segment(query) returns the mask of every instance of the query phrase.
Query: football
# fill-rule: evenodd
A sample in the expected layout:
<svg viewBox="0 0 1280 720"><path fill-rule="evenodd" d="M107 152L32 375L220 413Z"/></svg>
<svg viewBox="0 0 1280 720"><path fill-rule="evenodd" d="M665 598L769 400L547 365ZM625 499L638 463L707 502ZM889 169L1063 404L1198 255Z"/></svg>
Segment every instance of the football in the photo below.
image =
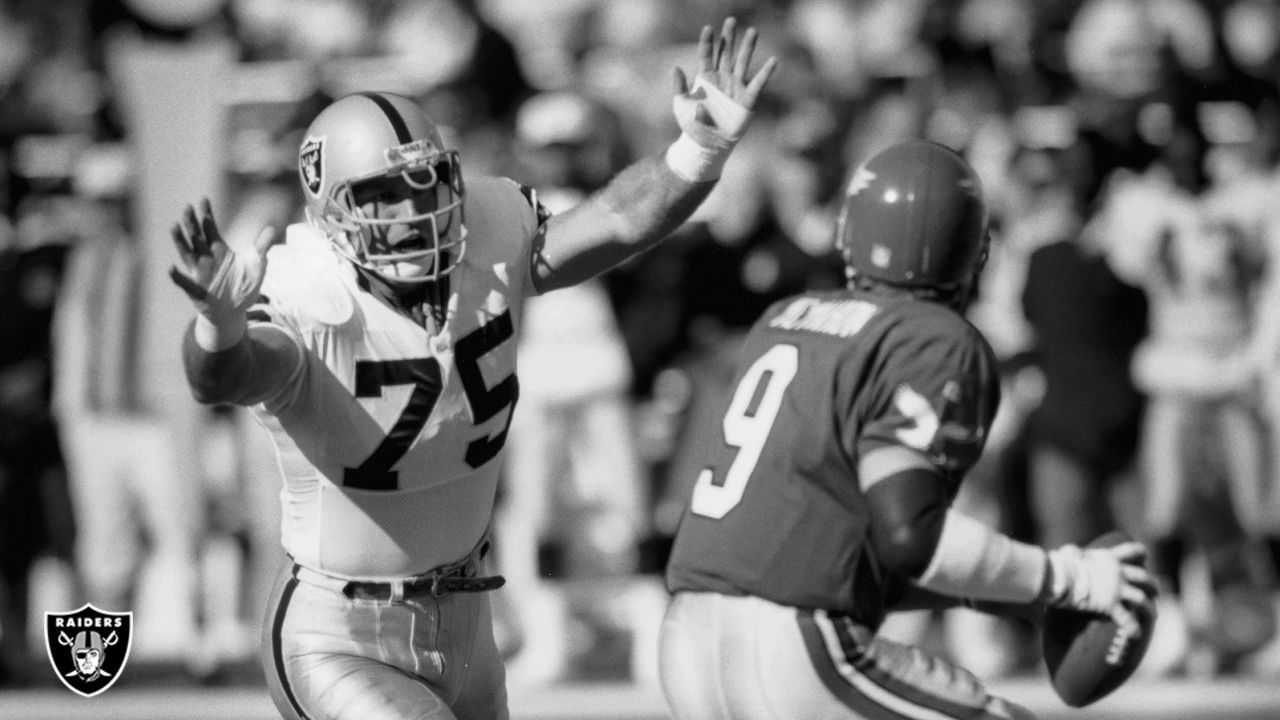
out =
<svg viewBox="0 0 1280 720"><path fill-rule="evenodd" d="M1079 708L1093 703L1111 693L1126 681L1140 664L1150 641L1155 618L1150 612L1137 612L1140 628L1135 632L1125 632L1108 617L1059 608L1049 608L1045 615L1042 633L1042 650L1052 684L1059 697L1069 706ZM1124 533L1113 531L1094 540L1088 547L1109 547L1130 540Z"/></svg>

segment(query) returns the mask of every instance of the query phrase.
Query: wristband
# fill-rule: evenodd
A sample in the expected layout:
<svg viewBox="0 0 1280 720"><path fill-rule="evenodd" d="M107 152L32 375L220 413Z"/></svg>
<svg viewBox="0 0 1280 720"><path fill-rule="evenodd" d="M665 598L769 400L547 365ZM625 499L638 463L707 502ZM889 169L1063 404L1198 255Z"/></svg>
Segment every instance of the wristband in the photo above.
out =
<svg viewBox="0 0 1280 720"><path fill-rule="evenodd" d="M718 179L730 154L729 149L707 147L699 144L686 133L682 133L678 139L667 149L665 156L666 164L676 175L685 180L694 183L710 182Z"/></svg>
<svg viewBox="0 0 1280 720"><path fill-rule="evenodd" d="M223 351L237 344L243 337L247 329L247 317L242 314L233 317L226 322L216 324L202 314L197 314L193 330L194 338L198 346L203 350L211 353Z"/></svg>

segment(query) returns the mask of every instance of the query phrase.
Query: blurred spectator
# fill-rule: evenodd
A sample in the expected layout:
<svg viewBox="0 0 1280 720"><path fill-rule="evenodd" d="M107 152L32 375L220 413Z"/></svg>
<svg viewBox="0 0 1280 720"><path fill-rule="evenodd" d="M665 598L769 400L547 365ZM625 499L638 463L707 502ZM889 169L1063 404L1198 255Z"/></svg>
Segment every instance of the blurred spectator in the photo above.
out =
<svg viewBox="0 0 1280 720"><path fill-rule="evenodd" d="M242 49L242 59L248 62L291 60L318 62L337 57L351 57L369 54L372 35L372 19L368 11L368 4L345 0L229 0L229 14L233 18Z"/></svg>
<svg viewBox="0 0 1280 720"><path fill-rule="evenodd" d="M139 598L135 593L141 577L164 578L165 596L179 622L167 629L179 646L194 647L196 635L196 549L203 525L190 478L175 481L171 454L184 450L173 446L161 418L141 405L136 323L140 315L142 254L126 225L122 206L105 209L93 226L93 233L80 236L68 259L54 327L55 405L77 517L76 563L89 601L101 609L118 612L135 608ZM153 570L148 576L139 574L146 566Z"/></svg>
<svg viewBox="0 0 1280 720"><path fill-rule="evenodd" d="M1029 502L1039 541L1046 546L1088 542L1114 525L1108 502L1117 474L1129 468L1137 442L1143 400L1129 376L1129 357L1146 330L1146 301L1142 292L1117 280L1099 247L1078 241L1078 227L1058 223L1030 256L1021 306L1035 334L1035 350L1045 381L1045 397L1029 418ZM1040 146L1020 159L1032 173L1034 163L1048 164L1053 181L1070 183L1073 192L1057 201L1067 212L1088 214L1103 180L1115 166L1144 168L1158 159L1161 149L1143 134L1141 113L1150 111L1165 85L1159 37L1147 32L1150 19L1141 0L1087 0L1073 18L1063 42L1067 69L1079 87L1068 99L1066 130L1042 127Z"/></svg>
<svg viewBox="0 0 1280 720"><path fill-rule="evenodd" d="M1115 524L1107 503L1116 475L1129 467L1136 448L1143 400L1129 376L1130 356L1146 330L1146 300L1141 291L1118 280L1099 251L1069 236L1039 248L1030 257L1023 299L1024 312L1035 332L1035 351L1045 382L1045 396L1030 418L1030 504L1041 544L1087 543Z"/></svg>
<svg viewBox="0 0 1280 720"><path fill-rule="evenodd" d="M1034 145L1019 160L1029 173L1044 165L1050 181L1069 192L1056 191L1045 209L1076 218L1067 223L1053 222L1031 255L1022 305L1035 334L1036 355L1045 379L1045 395L1029 424L1030 509L1041 542L1050 546L1068 542L1085 543L1116 524L1109 507L1119 474L1130 469L1137 445L1144 399L1129 374L1130 355L1146 333L1147 300L1143 291L1117 278L1106 254L1109 248L1128 240L1122 235L1078 237L1081 222L1092 214L1108 178L1120 167L1139 173L1159 163L1189 192L1203 186L1198 140L1185 95L1185 72L1169 49L1174 42L1151 3L1140 0L1087 0L1071 19L1062 43L1065 68L1076 85L1051 115L1028 108L1020 117L1035 124L1037 138L1028 136L1029 127L1014 127L1021 146Z"/></svg>
<svg viewBox="0 0 1280 720"><path fill-rule="evenodd" d="M0 312L0 683L35 681L34 664L43 654L33 629L39 627L46 602L69 604L76 599L72 561L75 525L50 398L53 370L50 345L50 327L68 246L85 229L85 203L75 197L74 160L91 141L99 93L86 67L83 37L57 16L62 7L29 3L0 4L0 153L0 293L4 296Z"/></svg>
<svg viewBox="0 0 1280 720"><path fill-rule="evenodd" d="M0 351L0 686L35 681L31 668L43 654L39 645L27 642L30 618L43 615L31 606L31 574L38 558L48 555L70 567L75 529L49 397L51 378L49 329L69 238L64 234L65 226L57 222L39 223L32 214L65 211L67 206L52 201L45 203L26 202L18 228L0 225Z"/></svg>
<svg viewBox="0 0 1280 720"><path fill-rule="evenodd" d="M85 35L96 87L108 92L96 107L97 139L112 142L113 153L99 156L96 143L76 159L79 196L93 202L92 224L82 228L70 252L54 325L55 374L54 398L78 525L76 560L87 600L102 609L136 612L131 657L136 665L179 663L205 657L200 634L201 611L212 626L218 624L217 601L237 592L233 583L199 587L202 546L208 526L203 505L206 480L197 464L207 436L195 430L206 422L193 401L176 393L167 379L181 372L171 350L159 355L152 338L171 305L152 293L164 276L151 264L152 244L170 243L146 213L156 185L175 185L183 173L163 173L162 163L148 162L165 140L198 132L203 123L181 115L200 105L167 104L172 113L161 118L143 108L140 95L178 85L207 97L213 84L197 78L183 56L194 46L223 58L229 21L223 0L172 3L143 0L104 0L82 4L77 26ZM182 156L170 156L175 167L198 168L204 157L196 143L182 142ZM161 128L148 138L140 127Z"/></svg>
<svg viewBox="0 0 1280 720"><path fill-rule="evenodd" d="M418 99L429 116L441 125L446 138L454 140L474 173L486 172L504 153L517 106L533 92L511 40L481 13L476 0L391 0L388 10L375 27L375 50L384 66L391 60L408 85L397 90ZM366 80L366 86L349 90L368 89L371 83L379 89L389 89L382 74Z"/></svg>
<svg viewBox="0 0 1280 720"><path fill-rule="evenodd" d="M868 0L853 3L836 0L799 0L791 5L788 15L794 33L812 53L817 62L817 71L823 82L839 98L857 98L865 95L871 82L878 78L921 76L932 69L933 51L922 42L921 32L929 3L925 0Z"/></svg>
<svg viewBox="0 0 1280 720"><path fill-rule="evenodd" d="M380 26L381 53L404 61L414 68L416 80L428 91L427 113L456 128L465 128L467 123L483 119L511 122L518 106L532 93L511 41L479 11L476 0L400 0L392 3L392 10ZM429 98L440 95L435 102Z"/></svg>
<svg viewBox="0 0 1280 720"><path fill-rule="evenodd" d="M1253 302L1260 273L1263 241L1273 230L1264 211L1271 188L1244 176L1221 180L1196 198L1170 185L1167 177L1117 177L1110 186L1106 205L1090 228L1118 243L1110 253L1117 271L1145 289L1152 303L1152 327L1134 359L1134 376L1150 398L1144 425L1145 488L1143 526L1173 600L1162 614L1176 624L1184 611L1193 625L1215 634L1214 602L1273 583L1249 567L1248 555L1258 553L1276 521L1268 501L1271 483L1266 474L1267 438L1258 414L1253 346ZM1209 557L1209 606L1178 605L1185 556L1193 551ZM1224 655L1243 655L1269 639L1262 633L1251 648L1234 641ZM1215 512L1187 512L1191 508L1213 508Z"/></svg>

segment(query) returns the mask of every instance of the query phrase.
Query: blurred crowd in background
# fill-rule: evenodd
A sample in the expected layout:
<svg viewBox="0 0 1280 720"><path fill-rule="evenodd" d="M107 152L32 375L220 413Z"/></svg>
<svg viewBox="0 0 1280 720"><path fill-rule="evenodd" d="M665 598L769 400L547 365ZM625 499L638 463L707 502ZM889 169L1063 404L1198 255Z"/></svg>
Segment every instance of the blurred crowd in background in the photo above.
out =
<svg viewBox="0 0 1280 720"><path fill-rule="evenodd" d="M461 155L465 175L502 174L534 187L551 210L569 206L637 156L661 151L678 132L671 117L672 67L693 65L698 30L730 14L761 29L761 56L777 55L782 65L718 188L694 218L658 249L592 283L531 301L521 342L521 391L495 523L499 569L512 581L498 595L500 641L511 657L512 681L534 683L611 672L652 681L664 554L701 461L686 452L724 392L737 339L769 303L795 291L844 283L830 237L845 186L856 164L894 141L924 136L963 151L982 175L991 209L991 256L971 317L1000 357L1005 397L983 459L957 500L968 512L1034 543L1085 543L1115 526L1148 542L1163 584L1157 637L1142 671L1154 675L1280 674L1275 635L1280 528L1280 172L1280 0L69 0L0 0L0 686L44 683L43 612L95 607L136 612L132 661L203 682L254 681L256 635L267 581L278 559L278 480L257 428L237 410L181 406L200 426L190 447L164 436L168 415L145 398L155 378L135 356L142 307L183 307L181 295L139 292L167 269L140 249L171 243L145 230L138 128L164 126L122 84L121 46L199 53L214 45L232 50L224 81L198 91L223 111L215 130L219 216L231 243L302 218L295 159L302 128L328 100L362 88L397 91L419 99ZM959 612L896 617L886 628L951 654L987 678L1039 671L1035 633L1023 626ZM176 366L179 335L163 338Z"/></svg>

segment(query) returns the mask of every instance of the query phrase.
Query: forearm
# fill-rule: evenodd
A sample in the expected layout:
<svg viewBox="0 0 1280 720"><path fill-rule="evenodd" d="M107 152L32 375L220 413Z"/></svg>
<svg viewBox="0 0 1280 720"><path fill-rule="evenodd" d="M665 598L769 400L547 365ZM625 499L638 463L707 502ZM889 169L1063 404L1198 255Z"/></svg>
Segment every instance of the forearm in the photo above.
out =
<svg viewBox="0 0 1280 720"><path fill-rule="evenodd" d="M183 338L183 359L185 372L194 397L200 403L251 405L272 396L286 381L297 360L297 348L283 332L268 330L248 329L229 347L213 350L207 340L201 341L196 322L192 322Z"/></svg>
<svg viewBox="0 0 1280 720"><path fill-rule="evenodd" d="M1048 559L1044 549L1017 541L953 510L948 511L930 563L915 581L922 587L946 595L981 600L1025 604L1042 600L1048 592L1051 582Z"/></svg>
<svg viewBox="0 0 1280 720"><path fill-rule="evenodd" d="M662 155L640 160L624 170L606 186L577 207L548 220L535 260L534 275L538 293L575 284L595 276L652 247L676 230L700 205L714 186L714 181L694 182L682 177L673 170Z"/></svg>

